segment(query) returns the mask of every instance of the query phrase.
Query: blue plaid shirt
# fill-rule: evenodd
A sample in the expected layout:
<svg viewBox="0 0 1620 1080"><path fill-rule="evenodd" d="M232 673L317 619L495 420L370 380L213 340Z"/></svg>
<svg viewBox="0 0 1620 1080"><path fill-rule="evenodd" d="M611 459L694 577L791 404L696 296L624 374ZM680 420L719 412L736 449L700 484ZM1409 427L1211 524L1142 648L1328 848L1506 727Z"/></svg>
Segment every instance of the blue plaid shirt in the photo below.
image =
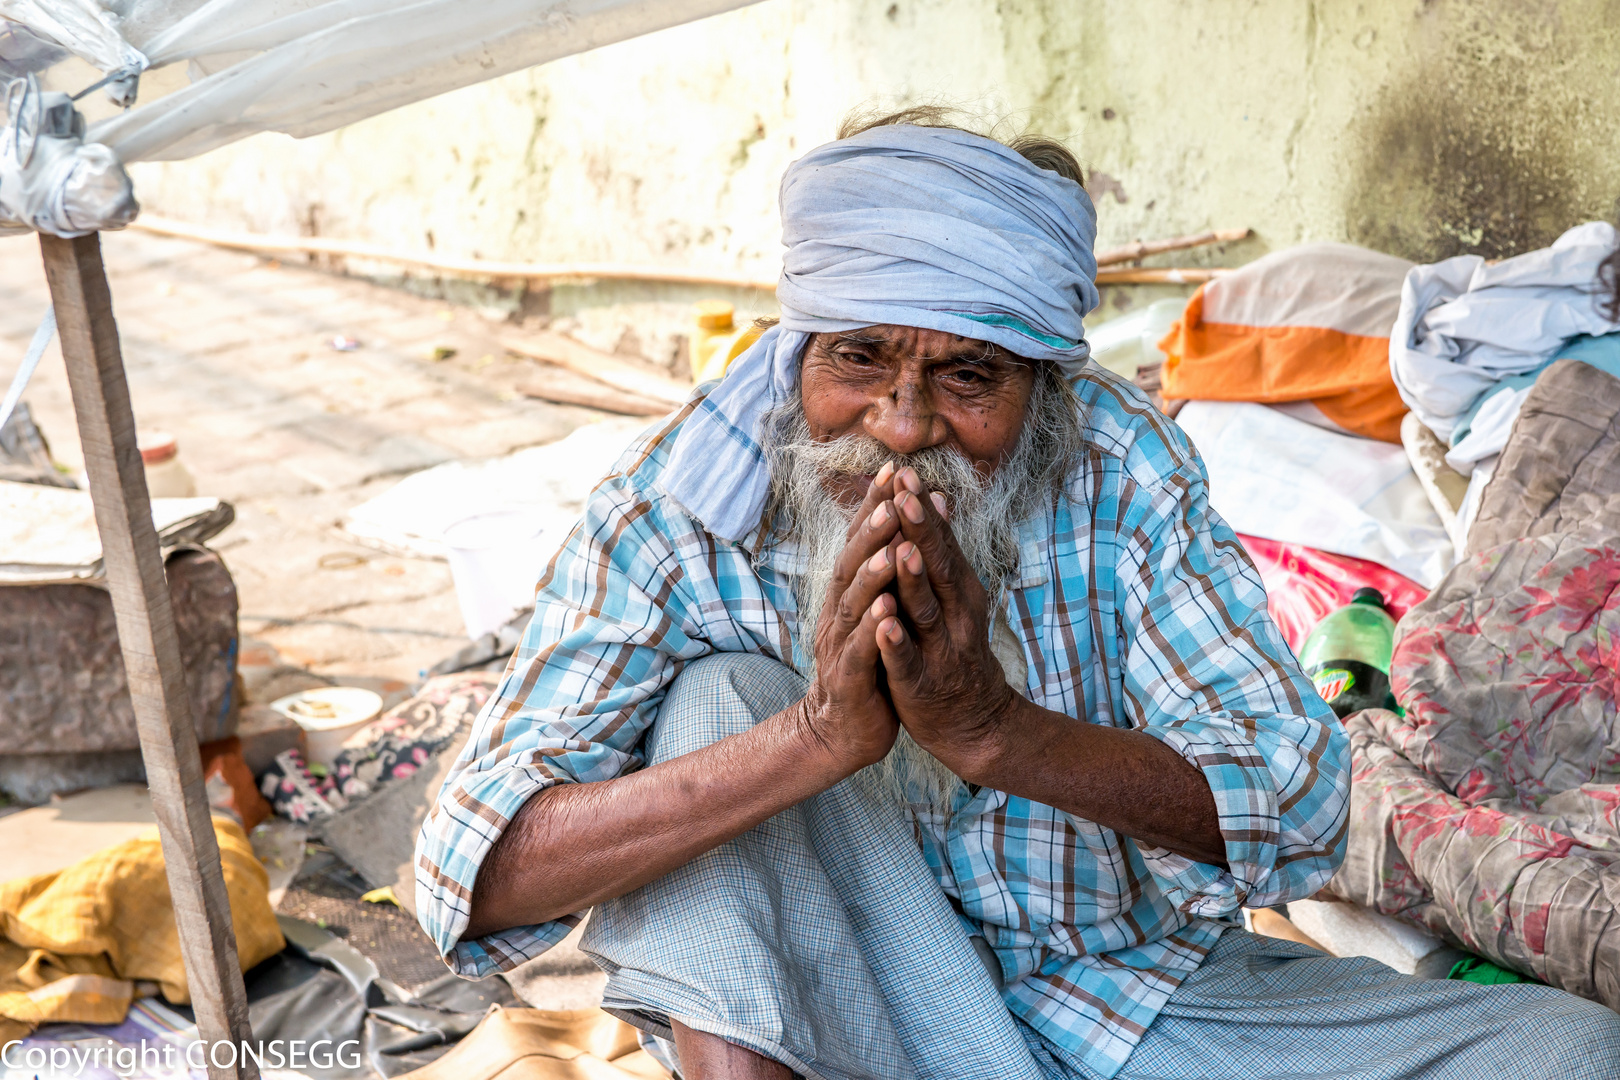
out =
<svg viewBox="0 0 1620 1080"><path fill-rule="evenodd" d="M1215 797L1229 870L1143 845L1064 811L990 789L962 790L949 818L913 811L920 845L943 890L1001 959L1008 1009L1105 1076L1117 1072L1174 989L1201 961L1242 906L1267 906L1309 896L1326 883L1344 855L1349 789L1347 739L1268 618L1262 584L1231 530L1209 507L1203 465L1183 434L1121 379L1093 368L1075 384L1087 411L1088 449L1069 475L1069 497L1019 527L1022 559L1003 611L1028 660L1026 695L1040 705L1087 722L1137 728L1165 742L1203 772ZM474 977L512 968L560 941L584 914L463 941L480 860L524 802L552 783L608 780L642 765L641 746L666 689L687 662L716 651L748 651L793 664L798 628L792 583L801 566L797 548L760 530L736 544L711 535L658 488L671 444L693 403L644 435L593 492L584 515L540 580L535 617L420 833L416 902L421 922L457 973Z"/></svg>

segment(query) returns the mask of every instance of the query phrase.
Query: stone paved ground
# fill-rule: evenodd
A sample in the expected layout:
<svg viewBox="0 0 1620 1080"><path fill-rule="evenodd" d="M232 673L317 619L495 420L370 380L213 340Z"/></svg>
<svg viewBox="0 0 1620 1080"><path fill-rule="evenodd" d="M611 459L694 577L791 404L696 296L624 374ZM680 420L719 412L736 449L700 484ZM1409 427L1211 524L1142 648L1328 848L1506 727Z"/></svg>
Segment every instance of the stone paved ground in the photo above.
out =
<svg viewBox="0 0 1620 1080"><path fill-rule="evenodd" d="M447 564L383 555L348 541L334 526L348 508L379 493L406 473L452 459L488 457L557 439L602 414L525 399L511 389L533 371L533 363L505 358L495 338L505 328L477 311L305 267L138 233L121 233L102 239L139 428L173 432L200 492L232 501L238 521L211 543L226 559L239 588L244 636L268 642L289 662L326 675L363 675L408 680L465 642ZM33 237L0 239L0 381L8 382L48 301ZM77 469L81 463L63 365L53 345L26 397L58 460ZM340 353L328 343L339 334L360 340L362 348ZM452 359L433 361L435 347L456 350Z"/></svg>
<svg viewBox="0 0 1620 1080"><path fill-rule="evenodd" d="M477 311L305 267L148 235L128 233L104 235L103 246L139 429L173 432L200 492L232 501L238 520L209 544L224 556L238 585L249 700L261 703L315 682L297 669L373 686L395 701L424 669L467 643L446 563L385 555L351 542L335 525L349 508L383 491L406 473L453 459L483 458L555 440L604 414L529 400L513 391L535 371L533 361L506 359L495 338L505 327ZM8 383L48 302L35 240L0 238L0 393ZM558 949L513 977L522 997L545 1007L579 1008L599 1000L603 976L572 946ZM53 344L25 397L61 464L82 468L62 361ZM353 352L336 351L328 342L341 334L363 343ZM448 360L432 360L435 349L456 351Z"/></svg>

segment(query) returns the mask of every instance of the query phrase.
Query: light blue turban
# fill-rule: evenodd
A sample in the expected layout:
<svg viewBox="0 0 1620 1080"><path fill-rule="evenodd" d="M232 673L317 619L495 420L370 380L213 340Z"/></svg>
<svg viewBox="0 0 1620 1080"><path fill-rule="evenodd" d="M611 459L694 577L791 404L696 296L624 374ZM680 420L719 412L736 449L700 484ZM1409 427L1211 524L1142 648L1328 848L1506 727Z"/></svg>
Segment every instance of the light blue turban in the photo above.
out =
<svg viewBox="0 0 1620 1080"><path fill-rule="evenodd" d="M994 343L1021 357L1055 362L1070 378L1078 374L1090 354L1081 319L1098 304L1094 253L1095 211L1080 185L1031 163L999 142L954 129L896 125L880 127L819 147L792 164L783 177L780 199L785 255L778 295L782 320L733 363L722 382L703 399L677 435L660 487L716 536L739 542L759 526L770 484L760 440L760 417L790 396L798 384L800 357L811 335L888 324L931 329Z"/></svg>

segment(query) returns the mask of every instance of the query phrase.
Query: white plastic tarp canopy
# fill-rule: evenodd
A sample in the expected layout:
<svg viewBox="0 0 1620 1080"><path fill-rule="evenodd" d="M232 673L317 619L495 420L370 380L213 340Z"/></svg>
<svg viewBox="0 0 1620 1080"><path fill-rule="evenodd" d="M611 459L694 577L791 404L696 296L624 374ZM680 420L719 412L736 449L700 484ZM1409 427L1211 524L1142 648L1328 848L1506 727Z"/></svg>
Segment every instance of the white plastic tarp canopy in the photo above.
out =
<svg viewBox="0 0 1620 1080"><path fill-rule="evenodd" d="M612 42L742 6L751 0L0 0L0 85L5 86L5 143L0 146L0 219L66 236L123 224L135 213L119 163L188 158L256 133L272 130L302 137L317 134L432 96ZM47 70L71 53L103 72L106 93L129 109L80 133L66 129L72 115L65 95L42 92L26 77ZM190 85L146 103L137 94L141 72L180 62L189 63ZM109 174L124 182L125 206L115 206Z"/></svg>

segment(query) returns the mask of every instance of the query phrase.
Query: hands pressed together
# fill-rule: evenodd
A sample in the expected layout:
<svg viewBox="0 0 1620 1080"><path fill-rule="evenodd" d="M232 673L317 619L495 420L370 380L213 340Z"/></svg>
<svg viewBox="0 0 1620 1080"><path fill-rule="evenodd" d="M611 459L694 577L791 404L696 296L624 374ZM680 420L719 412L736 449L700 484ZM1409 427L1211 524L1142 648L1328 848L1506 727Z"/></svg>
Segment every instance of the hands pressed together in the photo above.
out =
<svg viewBox="0 0 1620 1080"><path fill-rule="evenodd" d="M917 742L964 779L991 787L1000 731L1018 708L1036 708L1012 690L989 647L987 595L952 536L943 499L924 491L914 471L885 466L874 480L852 525L815 632L816 677L802 701L754 726L691 752L607 781L553 785L531 796L485 857L474 888L466 936L556 919L646 884L886 756L903 724ZM1028 760L1011 764L1020 778L1031 773ZM1020 748L1042 754L1039 743Z"/></svg>
<svg viewBox="0 0 1620 1080"><path fill-rule="evenodd" d="M1199 771L1172 749L1145 733L1081 721L1040 707L1014 691L989 646L989 598L952 534L943 497L925 491L913 470L884 467L871 484L838 562L813 640L818 673L802 701L752 728L682 756L605 782L555 785L532 796L484 858L473 894L468 936L555 919L642 886L887 755L903 725L917 743L966 781L1052 805L1144 842L1223 867L1225 847L1211 789Z"/></svg>
<svg viewBox="0 0 1620 1080"><path fill-rule="evenodd" d="M1007 684L1002 667L989 648L989 597L952 535L946 501L938 492L925 492L915 470L885 465L873 480L838 561L813 642L818 674L804 701L806 721L817 738L857 768L882 760L903 724L914 740L963 778L972 781L982 762L994 755L1006 722L1025 701Z"/></svg>

